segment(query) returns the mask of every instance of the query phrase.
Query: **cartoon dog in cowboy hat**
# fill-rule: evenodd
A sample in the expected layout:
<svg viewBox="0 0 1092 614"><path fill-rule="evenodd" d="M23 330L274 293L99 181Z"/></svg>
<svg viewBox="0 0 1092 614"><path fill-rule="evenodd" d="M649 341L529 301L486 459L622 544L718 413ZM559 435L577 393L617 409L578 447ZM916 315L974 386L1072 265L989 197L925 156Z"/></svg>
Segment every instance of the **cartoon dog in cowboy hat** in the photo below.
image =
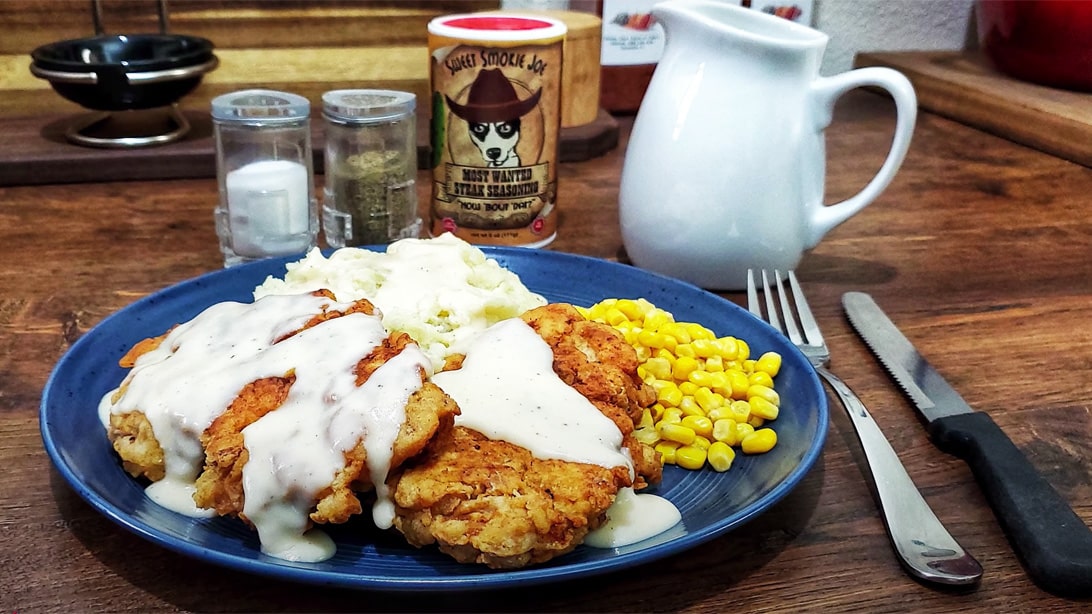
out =
<svg viewBox="0 0 1092 614"><path fill-rule="evenodd" d="M522 165L515 149L520 137L521 118L538 104L541 94L541 87L526 99L520 100L514 87L500 69L485 69L478 73L469 90L467 104L459 104L449 96L445 96L452 113L468 122L471 140L480 151L487 167L517 167Z"/></svg>

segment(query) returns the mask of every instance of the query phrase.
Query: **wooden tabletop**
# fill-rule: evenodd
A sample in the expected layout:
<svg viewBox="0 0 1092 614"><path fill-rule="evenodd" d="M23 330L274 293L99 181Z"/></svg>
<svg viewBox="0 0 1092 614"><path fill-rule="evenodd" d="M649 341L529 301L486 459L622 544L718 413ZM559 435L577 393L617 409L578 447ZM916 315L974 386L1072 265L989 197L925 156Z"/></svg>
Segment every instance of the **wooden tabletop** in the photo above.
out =
<svg viewBox="0 0 1092 614"><path fill-rule="evenodd" d="M1092 522L1092 253L1092 170L927 113L921 115L909 154L893 185L873 204L830 234L799 266L799 275L831 346L834 370L860 394L937 515L986 569L980 585L972 590L945 590L911 580L895 560L866 481L853 431L836 401L831 401L831 426L822 458L796 489L767 513L711 543L638 568L554 585L458 594L382 594L285 583L205 564L151 544L119 527L84 502L51 465L42 444L37 417L41 392L54 365L77 338L110 313L153 291L221 267L211 214L217 195L213 179L0 188L0 466L5 477L0 492L0 610L8 612L70 611L344 611L348 610L837 612L1086 611L1092 603L1055 598L1029 581L965 463L934 448L913 410L848 326L839 304L843 292L869 291L971 405L990 414L1087 524ZM615 205L628 121L623 121L622 146L606 156L560 167L560 234L549 249L624 260ZM893 109L886 98L862 91L841 102L828 139L828 201L848 196L864 185L881 163L892 132Z"/></svg>

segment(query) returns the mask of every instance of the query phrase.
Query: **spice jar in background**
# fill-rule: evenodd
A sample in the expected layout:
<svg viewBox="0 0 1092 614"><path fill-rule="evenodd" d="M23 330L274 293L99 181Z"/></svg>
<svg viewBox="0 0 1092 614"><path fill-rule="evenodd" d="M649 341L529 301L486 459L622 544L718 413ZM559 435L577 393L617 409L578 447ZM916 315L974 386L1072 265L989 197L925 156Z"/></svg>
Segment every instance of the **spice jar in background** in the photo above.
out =
<svg viewBox="0 0 1092 614"><path fill-rule="evenodd" d="M563 48L567 27L562 21L537 14L473 13L435 18L429 24L432 168L431 235L450 232L472 244L544 247L557 236L557 168L559 156Z"/></svg>
<svg viewBox="0 0 1092 614"><path fill-rule="evenodd" d="M226 266L269 257L303 253L316 245L318 225L317 204L314 196L312 154L310 135L310 103L306 98L293 94L268 90L245 90L219 96L211 102L215 141L220 203L215 211L216 227Z"/></svg>
<svg viewBox="0 0 1092 614"><path fill-rule="evenodd" d="M323 95L323 115L325 122L325 184L323 208L323 225L326 241L332 247L384 244L403 238L418 237L422 223L417 212L416 178L417 162L415 95L403 91L361 89L329 91Z"/></svg>

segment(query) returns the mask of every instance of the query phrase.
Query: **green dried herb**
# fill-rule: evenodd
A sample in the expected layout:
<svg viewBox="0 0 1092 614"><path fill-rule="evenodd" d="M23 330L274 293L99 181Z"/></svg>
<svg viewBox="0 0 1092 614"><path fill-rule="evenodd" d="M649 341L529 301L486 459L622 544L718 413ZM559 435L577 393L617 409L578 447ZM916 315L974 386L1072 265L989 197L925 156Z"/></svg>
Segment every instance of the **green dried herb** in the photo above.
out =
<svg viewBox="0 0 1092 614"><path fill-rule="evenodd" d="M406 169L417 167L408 165L403 151L386 150L382 151L368 151L347 157L334 171L334 187L339 209L348 213L351 218L352 237L345 244L353 246L390 243L412 224L416 216L415 176Z"/></svg>

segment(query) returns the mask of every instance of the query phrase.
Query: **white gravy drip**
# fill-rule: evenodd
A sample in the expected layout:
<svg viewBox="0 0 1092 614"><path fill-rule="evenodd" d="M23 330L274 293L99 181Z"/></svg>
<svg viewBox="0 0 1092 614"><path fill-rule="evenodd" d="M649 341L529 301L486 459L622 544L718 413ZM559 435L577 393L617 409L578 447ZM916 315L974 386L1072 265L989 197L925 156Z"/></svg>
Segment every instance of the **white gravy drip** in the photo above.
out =
<svg viewBox="0 0 1092 614"><path fill-rule="evenodd" d="M395 512L385 481L390 468L394 442L405 419L405 407L410 395L421 387L421 371L428 368L427 358L412 344L377 369L362 386L356 387L353 368L362 356L361 347L380 342L386 335L379 318L352 313L299 333L303 348L285 348L298 360L297 379L283 405L242 430L249 459L243 470L244 512L259 532L263 552L283 559L313 561L329 558L306 558L306 549L300 546L308 524L308 515L319 492L331 483L336 473L345 466L344 454L363 440L370 477L376 488L377 499L372 516L378 528L391 528ZM366 329L358 325L358 315L368 323Z"/></svg>
<svg viewBox="0 0 1092 614"><path fill-rule="evenodd" d="M623 488L619 492L613 504L606 512L607 518L605 523L587 535L584 541L585 545L597 548L616 548L635 543L659 534L676 525L681 519L681 514L674 504L660 496L649 494L638 494L631 488Z"/></svg>
<svg viewBox="0 0 1092 614"><path fill-rule="evenodd" d="M204 454L200 441L201 434L230 404L245 385L259 378L285 375L295 364L276 364L259 358L278 339L300 328L326 305L338 305L328 299L308 294L251 303L223 302L210 307L193 319L174 328L157 348L140 356L122 384L127 390L116 404L109 401L113 391L107 394L101 407L105 424L109 425L109 414L139 411L146 416L163 451L166 474L165 483L190 488L203 467ZM170 502L184 501L184 497L165 494L166 484L152 491L161 495L156 501L183 514L193 510L179 509Z"/></svg>
<svg viewBox="0 0 1092 614"><path fill-rule="evenodd" d="M251 304L227 302L214 305L192 320L173 329L158 348L141 356L125 379L126 393L114 404L109 392L100 405L100 415L108 425L110 413L144 412L164 452L166 477L146 490L157 503L181 513L197 515L192 499L193 485L205 462L199 435L225 410L245 385L262 378L281 377L294 370L296 379L284 404L243 430L250 459L244 470L245 513L256 524L266 553L294 560L317 561L333 555L333 542L319 531L302 532L315 496L344 464L343 454L364 437L369 470L377 487L376 522L389 523L394 511L384 486L394 439L403 420L407 398L421 386L419 369L428 369L427 358L413 345L379 369L359 389L355 385L354 366L387 336L379 317L358 313L338 317L274 343L302 326L324 307L340 311L349 305L305 294L266 297ZM255 479L258 471L269 474Z"/></svg>
<svg viewBox="0 0 1092 614"><path fill-rule="evenodd" d="M455 418L456 424L475 430L492 439L505 441L527 449L537 458L592 464L608 468L624 465L633 473L632 459L622 445L622 435L617 426L580 393L563 382L553 370L553 352L547 343L528 325L518 317L495 323L470 343L461 369L434 374L432 380L459 404L461 414Z"/></svg>

